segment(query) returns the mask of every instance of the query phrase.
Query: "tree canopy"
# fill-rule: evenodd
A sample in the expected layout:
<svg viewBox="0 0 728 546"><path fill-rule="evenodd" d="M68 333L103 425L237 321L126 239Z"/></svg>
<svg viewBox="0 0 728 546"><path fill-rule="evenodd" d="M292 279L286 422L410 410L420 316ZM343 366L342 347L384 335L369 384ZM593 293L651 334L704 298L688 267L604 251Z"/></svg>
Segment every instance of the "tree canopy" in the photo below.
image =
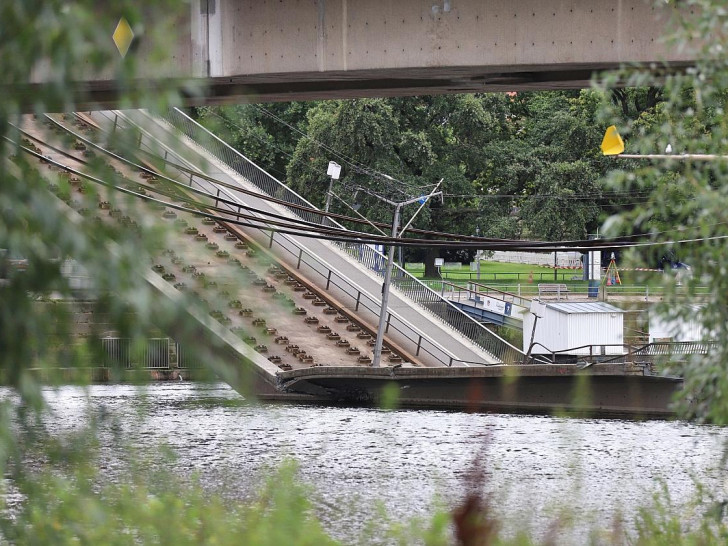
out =
<svg viewBox="0 0 728 546"><path fill-rule="evenodd" d="M268 167L298 193L322 207L330 183L325 174L329 160L343 165L342 177L334 186L333 210L352 215L350 207L356 203L359 212L374 221L391 222L392 208L356 189L362 187L398 202L425 193L442 178L443 201L434 200L417 216L416 228L472 235L477 233L492 237L555 240L584 238L597 230L601 222L615 210L636 205L626 193L605 193L604 177L614 163L598 151L604 129L600 111L606 106L625 105L613 110L646 127L652 126L663 95L658 87L622 89L606 92L595 90L431 96L296 103L285 105L253 105L201 109L198 114L207 124L224 125L229 139L252 159ZM433 264L438 250L407 250L408 258ZM471 253L440 251L451 260L470 260ZM417 209L414 205L404 212L406 217Z"/></svg>

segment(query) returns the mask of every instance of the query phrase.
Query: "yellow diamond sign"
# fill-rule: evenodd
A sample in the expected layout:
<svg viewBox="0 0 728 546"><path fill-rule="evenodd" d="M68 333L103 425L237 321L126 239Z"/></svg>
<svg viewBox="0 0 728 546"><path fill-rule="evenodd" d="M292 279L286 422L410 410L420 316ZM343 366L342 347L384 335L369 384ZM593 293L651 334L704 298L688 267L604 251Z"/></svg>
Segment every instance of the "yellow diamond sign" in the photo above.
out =
<svg viewBox="0 0 728 546"><path fill-rule="evenodd" d="M121 56L125 57L132 42L134 37L133 31L126 19L123 16L119 21L113 34L113 40Z"/></svg>

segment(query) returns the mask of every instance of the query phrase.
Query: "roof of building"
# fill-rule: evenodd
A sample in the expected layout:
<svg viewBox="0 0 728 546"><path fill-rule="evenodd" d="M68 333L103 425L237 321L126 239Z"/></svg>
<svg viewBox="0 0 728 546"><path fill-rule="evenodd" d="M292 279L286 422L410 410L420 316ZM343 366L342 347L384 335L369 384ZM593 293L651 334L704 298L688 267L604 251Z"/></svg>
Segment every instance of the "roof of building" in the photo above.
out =
<svg viewBox="0 0 728 546"><path fill-rule="evenodd" d="M623 310L605 302L552 302L546 303L546 307L565 314L606 313L624 313L624 310Z"/></svg>

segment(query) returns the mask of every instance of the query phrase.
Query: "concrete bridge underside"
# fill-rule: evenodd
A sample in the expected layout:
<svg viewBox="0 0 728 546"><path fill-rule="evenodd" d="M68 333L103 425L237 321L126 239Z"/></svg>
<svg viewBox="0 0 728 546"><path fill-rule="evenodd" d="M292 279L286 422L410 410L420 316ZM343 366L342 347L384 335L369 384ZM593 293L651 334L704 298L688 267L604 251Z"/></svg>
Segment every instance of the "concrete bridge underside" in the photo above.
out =
<svg viewBox="0 0 728 546"><path fill-rule="evenodd" d="M153 85L161 80L196 79L206 84L205 95L188 99L192 103L308 100L312 99L587 87L594 72L629 64L667 63L674 68L691 64L696 53L669 47L664 38L669 32L669 18L690 16L690 8L640 0L192 0L177 21L175 43L164 68L145 66L146 53L155 46L142 33L130 54L136 56L142 69L138 86ZM108 107L115 103L117 90L113 75L119 67L113 67L105 74L92 74L77 86L89 102ZM39 85L49 78L39 69L31 82Z"/></svg>

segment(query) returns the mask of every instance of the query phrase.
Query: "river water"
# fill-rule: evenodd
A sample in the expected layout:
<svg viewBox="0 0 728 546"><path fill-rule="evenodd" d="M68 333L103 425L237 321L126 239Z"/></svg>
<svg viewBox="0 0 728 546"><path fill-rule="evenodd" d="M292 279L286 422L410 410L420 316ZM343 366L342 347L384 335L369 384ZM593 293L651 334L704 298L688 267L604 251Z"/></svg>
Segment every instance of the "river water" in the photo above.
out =
<svg viewBox="0 0 728 546"><path fill-rule="evenodd" d="M381 506L393 520L428 516L436 504L453 507L463 498L476 459L486 472L483 486L508 533L529 528L537 536L543 535L564 508L580 522L565 541L579 543L587 527L609 528L619 513L629 527L639 507L649 505L652 494L664 483L677 507L685 510L694 496L696 479L727 499L722 457L728 429L677 422L608 420L436 411L383 411L374 409L286 405L244 404L237 393L224 384L156 383L142 388L126 385L102 385L48 389L45 393L53 412L47 423L60 433L88 424L91 415L105 415L101 430L102 460L110 479L125 468L119 438L153 460L154 446L168 445L176 455L175 470L180 476L199 474L206 488L235 498L248 499L259 485L267 469L290 457L298 462L301 480L311 486L317 513L332 534L348 543L356 542L365 523L379 517Z"/></svg>

